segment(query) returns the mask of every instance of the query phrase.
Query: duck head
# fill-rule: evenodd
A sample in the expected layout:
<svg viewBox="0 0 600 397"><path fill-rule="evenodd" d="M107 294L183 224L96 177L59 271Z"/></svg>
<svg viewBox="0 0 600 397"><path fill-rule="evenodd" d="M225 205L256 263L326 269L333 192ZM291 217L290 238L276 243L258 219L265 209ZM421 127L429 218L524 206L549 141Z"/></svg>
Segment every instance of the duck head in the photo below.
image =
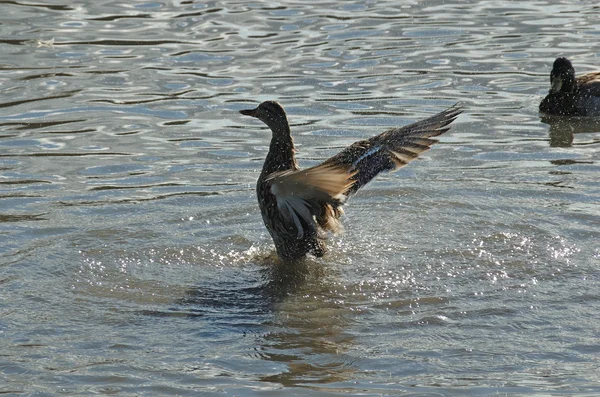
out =
<svg viewBox="0 0 600 397"><path fill-rule="evenodd" d="M575 88L575 72L573 67L571 61L564 57L559 57L554 62L550 77L551 81L551 86L550 93L567 92L573 92Z"/></svg>
<svg viewBox="0 0 600 397"><path fill-rule="evenodd" d="M263 101L257 108L238 111L243 115L251 116L257 118L262 121L275 133L280 132L289 133L289 125L286 114L282 106L277 101Z"/></svg>

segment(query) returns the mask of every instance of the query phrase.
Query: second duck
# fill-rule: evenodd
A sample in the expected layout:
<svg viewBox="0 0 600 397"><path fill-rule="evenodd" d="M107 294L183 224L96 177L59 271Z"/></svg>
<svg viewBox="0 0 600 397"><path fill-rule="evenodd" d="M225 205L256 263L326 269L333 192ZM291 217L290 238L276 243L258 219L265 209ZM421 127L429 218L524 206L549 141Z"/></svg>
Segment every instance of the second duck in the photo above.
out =
<svg viewBox="0 0 600 397"><path fill-rule="evenodd" d="M600 116L600 72L590 72L576 77L574 69L570 60L564 57L559 57L554 61L553 68L550 75L551 87L549 93L542 101L539 106L540 112L551 115L564 116Z"/></svg>

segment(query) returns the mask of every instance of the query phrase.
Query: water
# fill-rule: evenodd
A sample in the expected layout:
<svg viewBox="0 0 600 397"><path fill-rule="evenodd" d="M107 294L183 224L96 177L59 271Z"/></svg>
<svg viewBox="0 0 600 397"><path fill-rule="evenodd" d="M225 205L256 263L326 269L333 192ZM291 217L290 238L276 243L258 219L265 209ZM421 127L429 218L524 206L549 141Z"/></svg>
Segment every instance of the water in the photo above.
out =
<svg viewBox="0 0 600 397"><path fill-rule="evenodd" d="M600 128L594 120L540 120L536 107L549 88L549 71L556 55L570 56L579 74L600 67L598 8L592 1L540 2L284 2L87 2L72 3L3 3L0 30L0 391L4 395L252 395L593 396L600 394L599 310ZM277 265L255 201L254 185L271 136L262 124L236 112L267 99L278 99L287 109L303 166L314 165L352 142L388 128L414 122L461 101L466 111L431 151L396 174L384 174L353 198L347 207L344 234L331 240L331 253L294 270Z"/></svg>

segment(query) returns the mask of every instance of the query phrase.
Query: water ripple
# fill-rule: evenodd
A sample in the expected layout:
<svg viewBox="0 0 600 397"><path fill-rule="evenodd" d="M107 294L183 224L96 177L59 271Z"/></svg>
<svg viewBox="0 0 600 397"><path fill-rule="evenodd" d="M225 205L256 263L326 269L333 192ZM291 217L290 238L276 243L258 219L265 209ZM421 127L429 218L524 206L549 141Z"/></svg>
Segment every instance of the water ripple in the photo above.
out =
<svg viewBox="0 0 600 397"><path fill-rule="evenodd" d="M286 2L90 2L52 5L9 0L2 4L12 23L1 25L0 107L0 284L8 299L0 300L0 324L4 393L40 394L162 394L195 395L200 391L246 395L260 393L321 395L442 394L446 396L508 394L598 395L595 366L598 301L598 124L586 119L539 118L537 106L548 90L551 62L559 55L571 56L579 73L595 70L600 62L590 43L597 43L599 9L590 1L551 4L542 2ZM329 255L292 268L279 265L257 209L254 186L272 134L261 122L243 117L237 111L274 98L286 107L302 167L317 164L354 141L424 118L458 102L467 109L433 149L397 173L382 175L346 205L345 234L331 238Z"/></svg>

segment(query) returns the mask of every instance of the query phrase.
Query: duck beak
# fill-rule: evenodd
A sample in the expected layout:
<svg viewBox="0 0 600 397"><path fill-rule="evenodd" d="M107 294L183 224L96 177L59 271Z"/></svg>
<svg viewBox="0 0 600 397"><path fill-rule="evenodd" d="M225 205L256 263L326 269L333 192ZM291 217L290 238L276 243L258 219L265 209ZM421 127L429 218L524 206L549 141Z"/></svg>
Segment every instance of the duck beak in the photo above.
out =
<svg viewBox="0 0 600 397"><path fill-rule="evenodd" d="M560 91L562 87L562 79L559 77L553 77L551 80L551 87L550 92L556 93L560 92Z"/></svg>
<svg viewBox="0 0 600 397"><path fill-rule="evenodd" d="M239 113L241 113L243 115L249 116L256 117L256 113L258 108L254 108L256 109L252 109L240 110Z"/></svg>

